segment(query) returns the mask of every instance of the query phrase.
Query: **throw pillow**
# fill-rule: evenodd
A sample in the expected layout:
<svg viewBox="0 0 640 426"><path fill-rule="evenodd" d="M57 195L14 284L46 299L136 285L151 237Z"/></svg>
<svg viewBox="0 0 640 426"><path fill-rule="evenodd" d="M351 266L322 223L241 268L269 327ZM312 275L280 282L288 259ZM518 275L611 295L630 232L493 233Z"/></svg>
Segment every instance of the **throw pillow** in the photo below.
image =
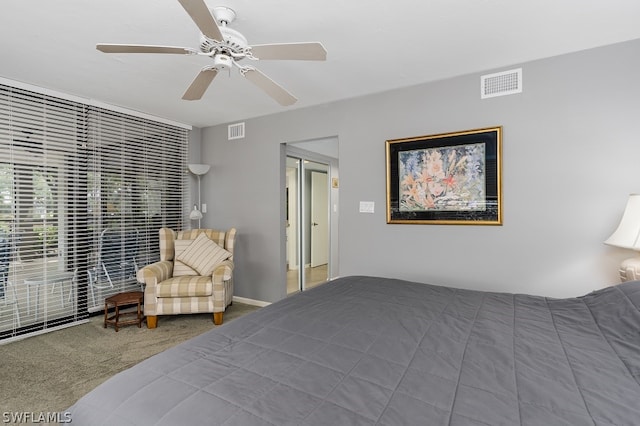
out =
<svg viewBox="0 0 640 426"><path fill-rule="evenodd" d="M174 277L183 276L196 276L200 274L197 271L177 259L182 255L182 254L189 246L193 241L189 239L175 239L174 242L174 250L175 248L173 275Z"/></svg>
<svg viewBox="0 0 640 426"><path fill-rule="evenodd" d="M202 276L210 275L218 264L232 256L232 254L218 245L202 233L176 258L195 270Z"/></svg>

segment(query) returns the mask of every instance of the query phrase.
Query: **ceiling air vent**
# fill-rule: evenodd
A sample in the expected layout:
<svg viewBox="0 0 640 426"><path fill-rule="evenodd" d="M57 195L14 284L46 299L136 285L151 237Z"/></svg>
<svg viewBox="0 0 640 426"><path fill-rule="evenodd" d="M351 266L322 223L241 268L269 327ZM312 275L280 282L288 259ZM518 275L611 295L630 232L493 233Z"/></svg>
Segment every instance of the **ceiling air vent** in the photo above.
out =
<svg viewBox="0 0 640 426"><path fill-rule="evenodd" d="M481 76L481 97L482 99L513 94L522 92L522 68L510 70Z"/></svg>
<svg viewBox="0 0 640 426"><path fill-rule="evenodd" d="M242 122L241 123L237 123L229 125L228 126L228 140L241 139L245 137L245 124L246 123Z"/></svg>

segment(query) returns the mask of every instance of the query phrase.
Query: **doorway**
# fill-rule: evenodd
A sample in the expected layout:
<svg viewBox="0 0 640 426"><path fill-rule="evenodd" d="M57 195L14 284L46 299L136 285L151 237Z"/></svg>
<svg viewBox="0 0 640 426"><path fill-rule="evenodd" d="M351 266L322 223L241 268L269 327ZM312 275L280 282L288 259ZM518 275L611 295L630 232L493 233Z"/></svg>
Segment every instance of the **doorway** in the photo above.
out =
<svg viewBox="0 0 640 426"><path fill-rule="evenodd" d="M287 295L312 288L328 281L338 268L332 260L336 258L333 247L337 224L337 185L333 186L331 182L337 182L337 160L313 152L302 150L295 143L296 147L287 146L286 165L286 191L285 195L286 225L286 259Z"/></svg>

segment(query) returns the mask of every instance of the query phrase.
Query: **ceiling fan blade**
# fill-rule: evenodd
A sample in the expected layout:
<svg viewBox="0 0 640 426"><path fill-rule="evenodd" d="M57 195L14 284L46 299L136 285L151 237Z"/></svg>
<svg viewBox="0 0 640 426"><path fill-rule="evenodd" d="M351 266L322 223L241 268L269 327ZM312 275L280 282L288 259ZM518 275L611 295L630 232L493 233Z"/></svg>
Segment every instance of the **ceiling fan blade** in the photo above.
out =
<svg viewBox="0 0 640 426"><path fill-rule="evenodd" d="M285 89L276 83L264 74L256 69L251 68L247 68L242 71L242 75L248 79L280 104L284 106L288 106L293 104L298 100Z"/></svg>
<svg viewBox="0 0 640 426"><path fill-rule="evenodd" d="M254 57L263 60L313 60L322 61L326 60L326 50L322 44L317 42L310 42L306 43L292 43L251 45L251 51Z"/></svg>
<svg viewBox="0 0 640 426"><path fill-rule="evenodd" d="M105 53L150 53L173 54L197 54L197 51L193 49L182 47L147 45L110 44L97 44L96 49Z"/></svg>
<svg viewBox="0 0 640 426"><path fill-rule="evenodd" d="M207 37L214 40L222 42L224 39L222 34L218 26L215 18L212 14L203 0L179 0L180 3L185 10L190 16L202 33Z"/></svg>
<svg viewBox="0 0 640 426"><path fill-rule="evenodd" d="M216 76L218 72L216 69L210 68L203 68L193 81L182 97L182 99L187 100L197 100L201 99L205 92L208 88L211 83Z"/></svg>

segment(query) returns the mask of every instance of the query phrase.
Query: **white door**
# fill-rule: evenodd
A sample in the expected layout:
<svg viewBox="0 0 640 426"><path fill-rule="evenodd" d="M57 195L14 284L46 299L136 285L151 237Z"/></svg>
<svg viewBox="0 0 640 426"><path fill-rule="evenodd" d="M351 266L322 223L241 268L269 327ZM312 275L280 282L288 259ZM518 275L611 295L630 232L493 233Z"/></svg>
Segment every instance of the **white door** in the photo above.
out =
<svg viewBox="0 0 640 426"><path fill-rule="evenodd" d="M317 172L313 171L311 174L311 260L310 258L311 267L328 264L329 225L328 178L327 173Z"/></svg>

